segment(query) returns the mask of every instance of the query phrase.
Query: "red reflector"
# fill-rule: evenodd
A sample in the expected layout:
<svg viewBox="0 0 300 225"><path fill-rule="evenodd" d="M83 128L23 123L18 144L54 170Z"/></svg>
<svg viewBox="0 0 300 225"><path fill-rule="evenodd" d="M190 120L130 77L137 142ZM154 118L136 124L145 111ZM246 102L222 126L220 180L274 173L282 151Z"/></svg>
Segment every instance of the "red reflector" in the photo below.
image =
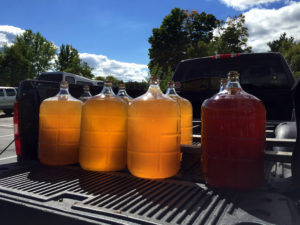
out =
<svg viewBox="0 0 300 225"><path fill-rule="evenodd" d="M232 58L240 56L240 53L235 53L231 54L221 54L212 56L212 59L219 59Z"/></svg>
<svg viewBox="0 0 300 225"><path fill-rule="evenodd" d="M16 102L14 104L14 119L13 117L14 125L14 130L15 144L15 148L17 156L21 156L21 147L19 131L19 104L20 103Z"/></svg>

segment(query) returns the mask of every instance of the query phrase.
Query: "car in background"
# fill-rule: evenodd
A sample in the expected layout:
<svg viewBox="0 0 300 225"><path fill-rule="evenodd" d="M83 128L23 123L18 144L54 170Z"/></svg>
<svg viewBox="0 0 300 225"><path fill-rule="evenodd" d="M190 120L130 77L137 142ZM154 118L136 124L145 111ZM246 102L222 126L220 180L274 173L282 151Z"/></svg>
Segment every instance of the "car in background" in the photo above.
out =
<svg viewBox="0 0 300 225"><path fill-rule="evenodd" d="M14 107L14 102L16 101L16 97L17 91L14 87L4 87L0 86L0 110L4 110L2 111L7 115L11 115L13 111Z"/></svg>

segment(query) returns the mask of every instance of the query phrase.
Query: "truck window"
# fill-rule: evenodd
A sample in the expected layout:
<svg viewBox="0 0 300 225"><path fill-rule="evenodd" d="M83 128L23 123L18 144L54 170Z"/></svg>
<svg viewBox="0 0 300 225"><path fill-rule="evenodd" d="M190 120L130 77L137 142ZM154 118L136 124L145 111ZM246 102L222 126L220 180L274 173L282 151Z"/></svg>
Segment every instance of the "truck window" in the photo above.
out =
<svg viewBox="0 0 300 225"><path fill-rule="evenodd" d="M38 79L39 80L52 81L57 82L61 82L62 80L62 74L48 73L50 74L41 74Z"/></svg>
<svg viewBox="0 0 300 225"><path fill-rule="evenodd" d="M92 83L83 81L77 81L76 84L81 85L85 85L92 86Z"/></svg>
<svg viewBox="0 0 300 225"><path fill-rule="evenodd" d="M240 82L243 87L253 88L257 89L266 88L278 89L289 88L291 85L288 75L284 69L279 57L270 57L269 55L256 57L251 57L251 55L245 55L240 57L221 59L214 59L207 57L189 61L183 63L178 67L173 79L176 81L180 81L186 83L183 88L188 91L196 91L196 89L201 90L205 89L213 91L218 91L221 77L226 77L226 75L229 71L234 70L238 71L240 74Z"/></svg>
<svg viewBox="0 0 300 225"><path fill-rule="evenodd" d="M0 96L4 96L4 90L2 89L0 89Z"/></svg>
<svg viewBox="0 0 300 225"><path fill-rule="evenodd" d="M6 89L6 92L7 96L15 96L16 94L14 89Z"/></svg>
<svg viewBox="0 0 300 225"><path fill-rule="evenodd" d="M73 77L67 76L65 77L65 81L66 81L70 84L75 84L75 79Z"/></svg>
<svg viewBox="0 0 300 225"><path fill-rule="evenodd" d="M271 61L265 61L263 65L260 65L262 64L258 62L249 65L243 69L241 76L241 84L244 85L249 85L253 86L257 88L287 88L289 87L289 83L283 68L282 65L277 62Z"/></svg>

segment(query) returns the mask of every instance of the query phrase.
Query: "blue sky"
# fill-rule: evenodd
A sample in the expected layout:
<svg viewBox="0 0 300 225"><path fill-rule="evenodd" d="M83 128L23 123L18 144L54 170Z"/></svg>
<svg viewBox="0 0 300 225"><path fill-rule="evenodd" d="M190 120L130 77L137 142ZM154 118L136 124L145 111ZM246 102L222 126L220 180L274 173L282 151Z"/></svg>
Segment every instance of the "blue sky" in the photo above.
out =
<svg viewBox="0 0 300 225"><path fill-rule="evenodd" d="M71 44L81 52L85 52L97 54L100 53L116 60L146 64L148 63L148 39L151 34L152 28L159 27L164 17L175 7L186 9L195 9L216 15L219 18L223 19L229 16L236 15L238 12L216 1L176 0L105 0L89 0L85 1L79 0L57 0L53 1L37 0L21 1L9 0L7 1L2 1L1 8L6 10L1 10L0 18L1 24L16 26L22 29L31 29L35 32L39 31L43 35L49 40L53 41L57 46L66 43Z"/></svg>
<svg viewBox="0 0 300 225"><path fill-rule="evenodd" d="M152 32L152 28L159 27L163 19L175 6L183 9L203 11L213 14L219 19L226 20L227 17L232 17L241 13L248 13L248 24L249 33L254 35L257 29L262 29L265 34L269 32L269 42L276 37L274 36L289 30L288 26L283 28L279 27L277 31L270 31L267 24L263 28L261 21L266 21L270 24L273 16L270 10L274 10L280 14L280 10L283 17L287 14L291 13L296 24L300 22L296 15L300 13L300 11L293 12L293 8L300 9L299 1L275 0L242 0L238 1L230 0L116 0L36 0L1 0L0 25L7 25L25 30L30 29L35 32L39 31L46 39L53 42L58 46L62 44L70 44L77 49L81 53L86 53L84 56L94 57L92 61L89 57L87 60L91 65L95 67L99 61L111 60L115 60L117 66L117 62L130 63L141 65L147 65L149 61L148 52L149 45L148 40ZM251 43L256 51L264 51L264 43L258 38L252 38ZM263 16L259 22L257 14L266 14L263 10L269 10L270 15L264 19ZM297 29L287 33L293 35L299 30ZM105 58L97 59L94 58L99 55ZM281 10L285 7L289 7L289 9ZM258 20L254 25L253 20Z"/></svg>

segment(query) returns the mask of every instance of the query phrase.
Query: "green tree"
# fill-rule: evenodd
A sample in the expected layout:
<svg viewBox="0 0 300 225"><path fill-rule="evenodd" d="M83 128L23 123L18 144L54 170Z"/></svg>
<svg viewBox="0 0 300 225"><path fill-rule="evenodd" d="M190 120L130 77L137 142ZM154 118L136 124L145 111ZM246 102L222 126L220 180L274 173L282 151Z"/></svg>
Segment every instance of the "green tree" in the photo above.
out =
<svg viewBox="0 0 300 225"><path fill-rule="evenodd" d="M55 69L58 71L66 71L70 72L79 73L80 64L80 60L78 51L70 45L68 44L66 45L62 44L60 48L59 53L56 60L55 61Z"/></svg>
<svg viewBox="0 0 300 225"><path fill-rule="evenodd" d="M95 77L95 80L106 81L110 81L114 87L118 87L120 83L124 82L111 75L108 76L104 77L103 76L99 76Z"/></svg>
<svg viewBox="0 0 300 225"><path fill-rule="evenodd" d="M300 42L297 43L294 43L288 50L283 53L283 54L287 61L296 79L300 77Z"/></svg>
<svg viewBox="0 0 300 225"><path fill-rule="evenodd" d="M119 85L122 81L111 75L107 76L106 76L105 80L110 81L114 87L118 87Z"/></svg>
<svg viewBox="0 0 300 225"><path fill-rule="evenodd" d="M167 71L164 71L157 63L152 69L152 74L154 74L158 76L160 81L159 84L160 87L163 92L165 92L167 89L167 84L171 79L173 75L173 72L170 66L169 66ZM151 75L149 78L149 83L150 81L150 79Z"/></svg>
<svg viewBox="0 0 300 225"><path fill-rule="evenodd" d="M62 44L58 55L57 60L55 60L55 69L58 71L62 71L77 74L85 77L92 78L95 76L92 73L92 68L88 66L88 64L80 59L78 51L74 48L71 45L67 44L66 45Z"/></svg>
<svg viewBox="0 0 300 225"><path fill-rule="evenodd" d="M213 36L213 30L218 26L219 22L213 15L203 12L199 14L196 10L191 11L183 10L178 8L174 8L169 15L164 18L160 27L161 28L154 28L148 41L151 45L149 52L150 61L148 65L151 74L158 73L162 82L162 87L164 88L166 80L170 78L170 73L174 72L178 63L182 60L189 58L189 52L194 56L201 56L205 53L200 52L201 48L198 48L198 42L205 43L209 43Z"/></svg>
<svg viewBox="0 0 300 225"><path fill-rule="evenodd" d="M31 30L27 30L21 35L17 36L15 44L13 46L14 48L18 48L18 50L24 58L25 57L29 62L30 60L31 67L31 71L33 74L33 78L37 78L41 72L45 71L51 68L51 60L53 60L57 49L55 45L51 42L47 41L38 31L35 35Z"/></svg>
<svg viewBox="0 0 300 225"><path fill-rule="evenodd" d="M198 45L199 40L200 41L205 43L209 43L212 40L213 36L213 30L217 27L220 22L221 21L217 20L215 16L211 14L206 14L205 12L199 13L195 10L189 11L185 10L185 12L187 16L184 22L184 30L186 31L188 38L189 41L188 46L192 45L194 46Z"/></svg>
<svg viewBox="0 0 300 225"><path fill-rule="evenodd" d="M230 19L228 19L226 23L222 22L220 24L219 28L220 32L220 36L215 37L214 39L213 46L214 51L219 54L226 53L234 53L251 52L252 48L252 47L248 46L247 43L249 34L248 33L248 29L245 25L245 16L241 14Z"/></svg>
<svg viewBox="0 0 300 225"><path fill-rule="evenodd" d="M31 30L27 30L21 35L17 36L15 43L10 47L5 46L3 50L2 58L0 68L0 77L1 82L7 85L18 85L19 81L26 79L33 79L37 78L39 74L43 71L48 71L51 67L51 61L54 57L56 52L56 47L53 43L48 41L38 32L34 34Z"/></svg>
<svg viewBox="0 0 300 225"><path fill-rule="evenodd" d="M2 58L0 62L0 85L7 86L18 86L20 81L22 80L29 79L34 79L33 73L31 71L32 67L30 61L25 58L18 50L17 48L13 47L10 48L5 46L4 49L4 53L1 58Z"/></svg>
<svg viewBox="0 0 300 225"><path fill-rule="evenodd" d="M300 77L300 42L296 42L292 36L291 37L287 37L287 35L288 34L284 33L279 36L279 38L267 43L269 47L271 52L279 52L284 56L292 71L296 79Z"/></svg>
<svg viewBox="0 0 300 225"><path fill-rule="evenodd" d="M94 76L92 72L92 68L89 66L87 62L81 61L80 66L81 70L80 71L80 75L81 75L90 79L94 78Z"/></svg>
<svg viewBox="0 0 300 225"><path fill-rule="evenodd" d="M214 47L215 47L212 42L208 43L207 43L203 41L198 41L197 45L193 46L195 45L190 46L187 50L187 58L191 58L202 57L209 56L215 54L215 50Z"/></svg>
<svg viewBox="0 0 300 225"><path fill-rule="evenodd" d="M94 78L96 79L95 80L105 81L106 78L102 76L98 76Z"/></svg>
<svg viewBox="0 0 300 225"><path fill-rule="evenodd" d="M269 47L271 52L279 52L283 53L289 50L295 43L293 36L288 38L286 33L282 33L279 38L275 40L271 41L273 42L268 42L267 44Z"/></svg>
<svg viewBox="0 0 300 225"><path fill-rule="evenodd" d="M185 57L185 51L187 47L188 41L187 34L184 28L184 22L187 17L186 11L176 8L171 11L171 13L164 18L161 27L152 29L152 35L148 41L151 45L149 52L150 61L148 66L152 74L152 69L157 65L162 68L163 71L167 71L169 66L174 70L179 61Z"/></svg>

